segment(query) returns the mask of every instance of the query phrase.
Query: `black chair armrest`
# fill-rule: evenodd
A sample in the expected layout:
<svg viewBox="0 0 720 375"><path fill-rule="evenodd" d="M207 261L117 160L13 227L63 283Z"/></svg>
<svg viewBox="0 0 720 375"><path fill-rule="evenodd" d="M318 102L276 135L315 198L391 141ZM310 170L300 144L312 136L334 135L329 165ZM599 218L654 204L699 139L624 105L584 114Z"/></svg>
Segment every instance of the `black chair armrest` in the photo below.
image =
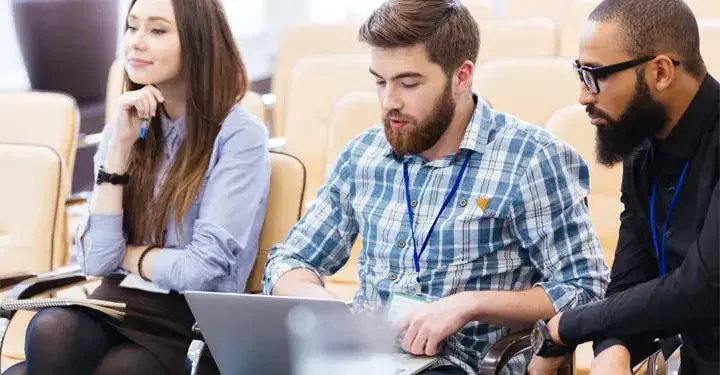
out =
<svg viewBox="0 0 720 375"><path fill-rule="evenodd" d="M492 375L501 374L503 369L512 358L524 351L531 350L530 336L532 329L521 330L507 335L490 347L488 352L481 361L479 367L479 375ZM574 360L572 356L570 360L563 364L563 367L558 370L558 375L573 375Z"/></svg>
<svg viewBox="0 0 720 375"><path fill-rule="evenodd" d="M509 334L505 336L500 340L491 346L488 352L481 361L479 367L479 375L491 375L500 374L502 370L511 358L521 352L530 348L530 337L531 329L527 329Z"/></svg>
<svg viewBox="0 0 720 375"><path fill-rule="evenodd" d="M0 274L0 290L12 287L19 283L24 281L38 276L38 273L28 272L17 272L15 273Z"/></svg>

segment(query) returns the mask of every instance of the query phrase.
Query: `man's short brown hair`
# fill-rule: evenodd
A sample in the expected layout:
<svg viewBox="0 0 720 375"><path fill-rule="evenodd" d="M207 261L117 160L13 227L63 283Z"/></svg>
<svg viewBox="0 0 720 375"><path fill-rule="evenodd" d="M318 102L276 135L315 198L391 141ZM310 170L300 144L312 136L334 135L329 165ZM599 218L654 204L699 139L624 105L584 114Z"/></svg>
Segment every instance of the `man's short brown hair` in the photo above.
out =
<svg viewBox="0 0 720 375"><path fill-rule="evenodd" d="M458 0L391 0L384 3L372 13L359 30L359 39L373 47L387 48L410 47L419 44L425 45L430 61L440 65L449 77L463 62L468 60L474 63L477 59L480 41L480 35L477 23L467 8Z"/></svg>

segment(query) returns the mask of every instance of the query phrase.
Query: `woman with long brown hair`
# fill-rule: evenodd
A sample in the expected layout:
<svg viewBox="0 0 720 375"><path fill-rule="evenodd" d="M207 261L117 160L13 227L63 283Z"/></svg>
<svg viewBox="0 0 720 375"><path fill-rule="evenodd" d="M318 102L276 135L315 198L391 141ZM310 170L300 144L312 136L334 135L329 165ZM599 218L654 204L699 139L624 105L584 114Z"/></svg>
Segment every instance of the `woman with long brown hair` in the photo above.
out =
<svg viewBox="0 0 720 375"><path fill-rule="evenodd" d="M242 292L255 260L266 207L270 170L266 131L263 125L238 105L247 88L246 72L229 27L220 0L132 0L122 46L125 58L125 91L120 98L119 120L105 127L103 141L95 157L97 177L87 221L79 227L74 256L88 275L104 277L102 283L90 297L127 303L126 317L120 322L101 314L76 308L54 308L41 310L32 320L26 335L26 362L13 367L5 374L182 374L185 355L190 342L190 330L194 320L181 292L192 290ZM201 364L201 373L217 373L217 369L209 356Z"/></svg>

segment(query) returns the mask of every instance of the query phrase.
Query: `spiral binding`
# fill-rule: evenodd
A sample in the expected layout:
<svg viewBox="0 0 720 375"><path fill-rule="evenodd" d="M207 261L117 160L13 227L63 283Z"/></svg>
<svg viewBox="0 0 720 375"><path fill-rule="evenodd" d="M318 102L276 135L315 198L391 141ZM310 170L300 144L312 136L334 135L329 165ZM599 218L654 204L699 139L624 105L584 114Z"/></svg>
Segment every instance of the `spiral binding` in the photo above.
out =
<svg viewBox="0 0 720 375"><path fill-rule="evenodd" d="M60 307L79 306L89 308L103 313L117 319L123 319L125 315L124 309L127 306L123 303L112 302L92 299L76 299L54 298L24 299L20 300L12 299L0 299L0 310L12 311L17 310L38 310L53 307Z"/></svg>

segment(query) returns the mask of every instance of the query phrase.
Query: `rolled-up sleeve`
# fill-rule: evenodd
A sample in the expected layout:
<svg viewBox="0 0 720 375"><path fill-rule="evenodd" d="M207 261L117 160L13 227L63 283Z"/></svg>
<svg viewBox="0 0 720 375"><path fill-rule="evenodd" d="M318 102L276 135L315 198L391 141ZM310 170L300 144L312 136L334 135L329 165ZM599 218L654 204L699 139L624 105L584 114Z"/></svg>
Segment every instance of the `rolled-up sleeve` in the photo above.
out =
<svg viewBox="0 0 720 375"><path fill-rule="evenodd" d="M123 214L92 214L88 213L86 217L76 230L76 242L73 248L73 256L76 262L81 265L86 274L92 276L106 276L119 269L124 256L126 247L126 240L123 229ZM107 146L112 135L113 124L107 124L102 133L102 139L94 156L94 175L96 176L100 166L105 162Z"/></svg>
<svg viewBox="0 0 720 375"><path fill-rule="evenodd" d="M184 249L163 249L156 254L152 263L151 274L154 282L161 287L177 291L200 290L208 290L214 285L213 281L232 274L236 267L237 259L246 259L252 263L257 253L257 247L266 211L270 180L270 160L265 129L254 123L238 130L227 138L222 145L218 145L218 160L209 173L205 191L200 203L198 219L193 223L193 233L190 241ZM247 264L248 274L253 264L249 264Z"/></svg>
<svg viewBox="0 0 720 375"><path fill-rule="evenodd" d="M592 226L585 199L589 190L589 169L578 153L561 141L556 141L551 144L539 147L535 155L531 160L519 185L519 190L512 209L511 218L511 230L519 240L522 247L528 251L531 261L543 277L536 285L544 289L558 312L602 298L609 282L608 271L598 237Z"/></svg>

